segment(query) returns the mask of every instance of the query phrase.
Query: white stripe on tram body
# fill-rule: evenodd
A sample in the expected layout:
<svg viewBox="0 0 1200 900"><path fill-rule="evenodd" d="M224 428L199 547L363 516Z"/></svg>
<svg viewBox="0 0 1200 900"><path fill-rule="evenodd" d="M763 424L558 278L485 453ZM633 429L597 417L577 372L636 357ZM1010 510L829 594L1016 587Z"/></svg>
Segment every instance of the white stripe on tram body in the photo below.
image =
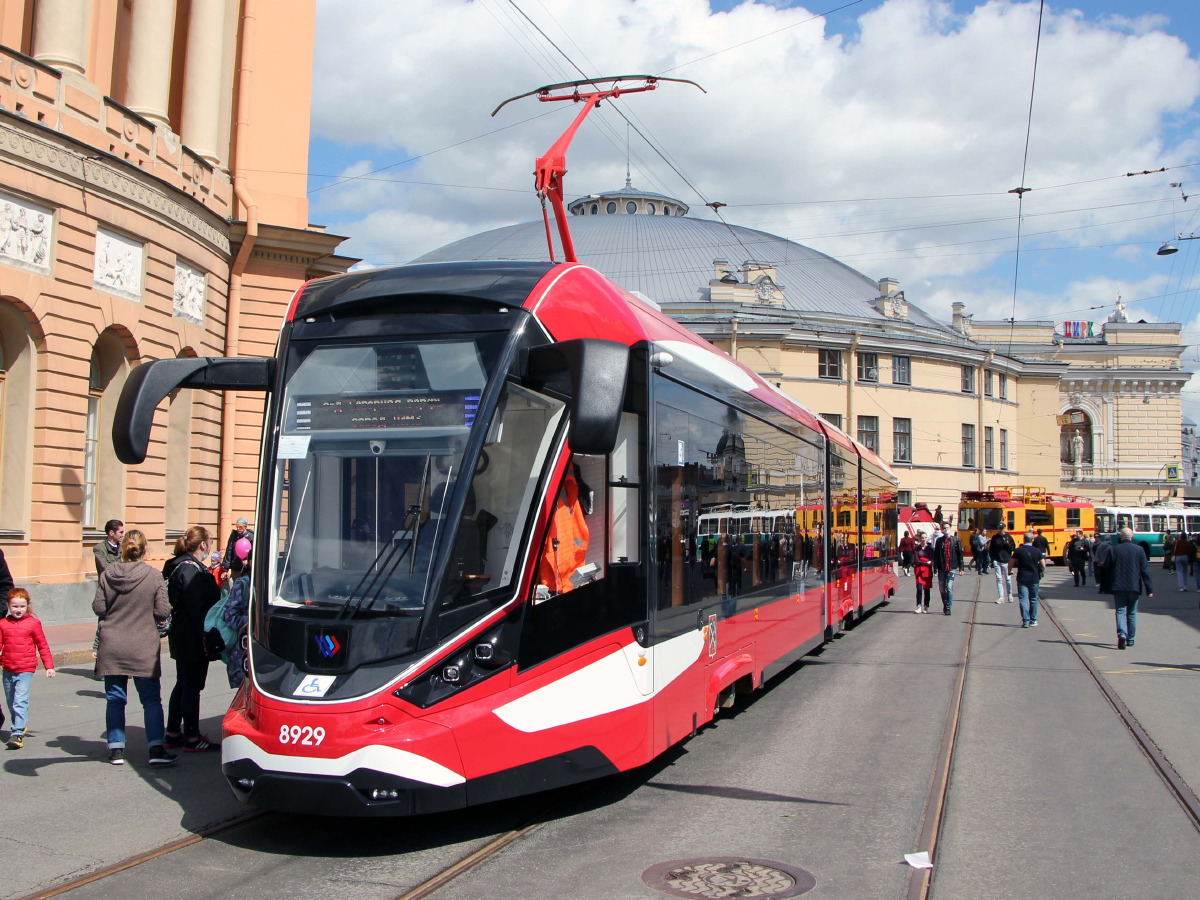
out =
<svg viewBox="0 0 1200 900"><path fill-rule="evenodd" d="M647 648L631 643L576 671L496 709L496 715L513 728L526 733L542 731L623 709L648 701L677 678L699 659L708 644L704 633L697 629ZM639 665L639 658L645 658L646 664Z"/></svg>

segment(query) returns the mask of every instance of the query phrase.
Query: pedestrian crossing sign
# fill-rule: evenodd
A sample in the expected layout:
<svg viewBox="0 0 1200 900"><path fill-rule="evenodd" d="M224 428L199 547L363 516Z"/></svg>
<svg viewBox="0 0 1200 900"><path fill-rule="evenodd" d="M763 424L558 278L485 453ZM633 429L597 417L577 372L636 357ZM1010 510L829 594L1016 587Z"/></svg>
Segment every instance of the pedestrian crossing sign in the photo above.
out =
<svg viewBox="0 0 1200 900"><path fill-rule="evenodd" d="M1180 482L1179 465L1166 465L1166 480L1169 482Z"/></svg>

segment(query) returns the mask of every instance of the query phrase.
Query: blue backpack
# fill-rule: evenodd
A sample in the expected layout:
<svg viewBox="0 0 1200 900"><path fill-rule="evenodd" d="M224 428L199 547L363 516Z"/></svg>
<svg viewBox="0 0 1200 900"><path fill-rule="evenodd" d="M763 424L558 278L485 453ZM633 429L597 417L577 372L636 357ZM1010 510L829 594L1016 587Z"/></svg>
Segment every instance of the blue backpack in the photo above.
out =
<svg viewBox="0 0 1200 900"><path fill-rule="evenodd" d="M235 644L237 637L236 632L226 624L223 614L226 603L232 591L232 586L230 591L223 593L219 601L208 610L204 622L204 643L206 654L213 661L220 659L227 662L227 649ZM244 576L237 581L244 581L248 584L249 578Z"/></svg>

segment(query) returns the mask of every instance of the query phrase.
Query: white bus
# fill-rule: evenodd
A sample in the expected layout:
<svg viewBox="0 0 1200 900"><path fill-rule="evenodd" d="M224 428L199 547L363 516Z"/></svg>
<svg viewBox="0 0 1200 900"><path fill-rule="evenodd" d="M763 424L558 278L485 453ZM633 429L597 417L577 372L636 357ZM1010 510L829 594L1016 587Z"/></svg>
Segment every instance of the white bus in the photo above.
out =
<svg viewBox="0 0 1200 900"><path fill-rule="evenodd" d="M1115 544L1118 540L1118 533L1122 528L1129 527L1134 531L1134 542L1140 545L1149 557L1163 556L1164 551L1164 534L1169 530L1173 536L1185 531L1189 535L1200 534L1200 509L1178 507L1150 506L1127 507L1123 506L1096 506L1095 511L1096 533L1098 540L1107 540Z"/></svg>

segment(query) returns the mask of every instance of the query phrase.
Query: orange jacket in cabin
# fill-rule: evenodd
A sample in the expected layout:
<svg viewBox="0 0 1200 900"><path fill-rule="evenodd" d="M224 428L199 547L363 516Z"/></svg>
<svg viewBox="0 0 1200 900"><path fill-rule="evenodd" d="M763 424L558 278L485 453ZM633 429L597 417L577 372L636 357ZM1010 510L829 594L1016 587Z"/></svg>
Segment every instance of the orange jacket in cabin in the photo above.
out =
<svg viewBox="0 0 1200 900"><path fill-rule="evenodd" d="M575 589L569 578L585 563L589 538L589 530L579 498L579 487L573 468L568 468L557 498L539 568L539 583L558 593L564 593Z"/></svg>

